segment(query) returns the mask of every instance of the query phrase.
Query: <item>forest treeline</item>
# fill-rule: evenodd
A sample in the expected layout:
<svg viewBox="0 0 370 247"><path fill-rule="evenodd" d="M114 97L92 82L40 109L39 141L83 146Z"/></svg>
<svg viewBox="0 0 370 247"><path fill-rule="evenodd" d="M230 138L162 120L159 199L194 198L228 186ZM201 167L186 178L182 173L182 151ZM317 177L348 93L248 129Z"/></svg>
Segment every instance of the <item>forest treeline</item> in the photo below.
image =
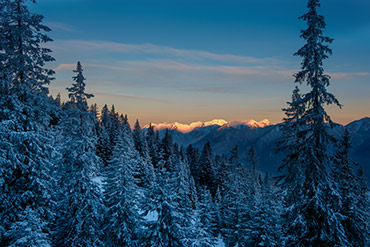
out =
<svg viewBox="0 0 370 247"><path fill-rule="evenodd" d="M71 86L67 88L68 100L63 103L59 95L54 98L48 94L48 85L53 79L54 71L45 67L46 63L54 60L44 43L51 41L47 34L50 29L42 23L43 16L29 11L26 0L0 0L0 232L0 246L154 246L215 246L222 241L227 247L246 246L364 246L369 242L370 220L369 191L363 169L349 158L350 142L347 131L340 139L330 135L330 129L335 125L323 107L332 104L341 106L335 96L326 90L331 78L324 73L323 62L331 53L329 46L333 39L322 35L325 26L324 18L318 14L319 0L307 0L308 11L300 18L308 24L301 34L306 43L295 55L302 57L301 69L295 76L298 86L293 91L292 98L284 112L286 116L282 125L283 136L275 148L284 155L278 177L271 177L258 171L258 159L251 145L247 162L240 163L238 145L224 155L214 155L209 142L200 150L192 146L182 147L174 143L168 131L159 134L151 126L144 131L137 120L132 129L127 116L117 113L114 107L89 105L87 101L95 95L87 93L82 64L78 61L71 80ZM306 85L309 92L301 93L301 86Z"/></svg>

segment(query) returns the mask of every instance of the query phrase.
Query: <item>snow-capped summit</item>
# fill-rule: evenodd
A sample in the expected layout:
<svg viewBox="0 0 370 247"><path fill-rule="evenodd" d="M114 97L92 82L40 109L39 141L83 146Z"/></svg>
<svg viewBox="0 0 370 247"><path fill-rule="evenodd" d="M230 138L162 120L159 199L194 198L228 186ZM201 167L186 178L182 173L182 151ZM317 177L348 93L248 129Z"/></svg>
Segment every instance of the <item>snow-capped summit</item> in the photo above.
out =
<svg viewBox="0 0 370 247"><path fill-rule="evenodd" d="M222 125L229 123L226 120L222 119L215 119L204 123L202 127L213 126L213 125L224 126Z"/></svg>
<svg viewBox="0 0 370 247"><path fill-rule="evenodd" d="M159 131L167 129L172 130L176 130L182 133L188 133L192 131L197 128L213 126L218 126L223 128L243 126L248 126L251 128L262 128L272 124L269 120L265 119L261 121L250 120L227 122L226 120L222 119L216 119L209 121L205 122L201 122L199 121L188 124L184 124L176 122L172 123L166 123L168 122L156 124L154 123L150 124L154 127L154 129ZM149 128L149 125L145 125L144 128Z"/></svg>
<svg viewBox="0 0 370 247"><path fill-rule="evenodd" d="M268 126L272 124L268 119L265 119L260 121L256 121L253 119L249 120L239 121L234 121L229 124L233 127L242 126L249 126L251 128L262 128Z"/></svg>

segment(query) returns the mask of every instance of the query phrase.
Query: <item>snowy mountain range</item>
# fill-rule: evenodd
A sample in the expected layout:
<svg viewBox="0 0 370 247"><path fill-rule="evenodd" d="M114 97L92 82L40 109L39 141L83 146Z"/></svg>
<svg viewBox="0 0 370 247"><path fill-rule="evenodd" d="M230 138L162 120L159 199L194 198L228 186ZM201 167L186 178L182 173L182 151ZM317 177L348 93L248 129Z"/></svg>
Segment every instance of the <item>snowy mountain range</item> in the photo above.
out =
<svg viewBox="0 0 370 247"><path fill-rule="evenodd" d="M224 154L229 155L234 146L238 144L241 160L246 160L249 148L252 144L255 147L261 170L269 173L276 174L282 157L275 152L275 144L281 136L279 124L273 124L267 119L260 121L251 120L228 122L222 119L217 119L207 122L195 122L190 124L170 123L152 124L155 130L162 132L166 129L169 129L175 142L186 147L190 144L201 149L206 142L209 141L215 154ZM340 125L333 130L333 133L338 136L344 131L344 126L348 129L350 134L352 143L351 158L364 167L368 178L370 179L370 118L368 117L350 123L345 126ZM144 126L145 129L150 126Z"/></svg>
<svg viewBox="0 0 370 247"><path fill-rule="evenodd" d="M150 124L155 128L153 129L159 131L168 129L171 130L175 130L184 134L189 133L195 130L195 129L208 127L213 126L217 126L221 128L236 127L243 126L247 126L251 128L260 128L265 127L272 124L268 119L264 119L264 120L258 122L252 119L250 120L240 121L236 121L230 122L230 123L223 119L215 119L210 121L204 122L199 121L188 124L184 124L176 122L172 123L166 123L168 122L156 124L154 123ZM143 127L145 128L149 128L149 124Z"/></svg>

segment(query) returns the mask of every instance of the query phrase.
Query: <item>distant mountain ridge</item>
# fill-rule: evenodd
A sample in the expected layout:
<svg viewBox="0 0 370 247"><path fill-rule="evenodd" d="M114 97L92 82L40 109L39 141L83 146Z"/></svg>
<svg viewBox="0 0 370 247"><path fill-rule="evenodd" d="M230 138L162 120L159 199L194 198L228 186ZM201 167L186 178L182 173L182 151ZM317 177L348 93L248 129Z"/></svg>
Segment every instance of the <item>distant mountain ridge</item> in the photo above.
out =
<svg viewBox="0 0 370 247"><path fill-rule="evenodd" d="M218 126L222 128L234 127L243 126L248 126L251 128L262 128L268 126L272 124L268 119L265 119L260 121L256 121L252 119L250 120L237 121L229 122L223 119L215 119L210 121L204 122L199 121L188 124L184 124L176 122L172 123L166 123L168 122L156 124L157 123L151 123L151 127L152 125L154 129L155 130L159 131L168 129L171 130L176 130L182 133L189 133L193 131L194 129L207 127L212 126ZM150 125L146 125L142 128L149 128Z"/></svg>
<svg viewBox="0 0 370 247"><path fill-rule="evenodd" d="M231 150L235 145L239 146L240 157L242 161L246 160L249 148L252 144L255 148L261 170L273 174L277 174L277 169L280 165L282 157L281 154L277 154L275 151L276 142L281 138L280 124L272 124L267 120L263 120L258 122L253 120L229 122L221 119L218 119L206 122L197 122L187 125L175 123L152 124L156 130L162 132L166 129L169 129L175 142L185 147L191 144L197 148L201 149L206 142L209 141L215 154L229 155ZM370 182L370 118L366 117L359 120L353 121L345 126L340 125L333 129L333 133L338 136L344 131L344 127L348 129L351 137L352 147L350 155L353 160L365 168L366 174Z"/></svg>

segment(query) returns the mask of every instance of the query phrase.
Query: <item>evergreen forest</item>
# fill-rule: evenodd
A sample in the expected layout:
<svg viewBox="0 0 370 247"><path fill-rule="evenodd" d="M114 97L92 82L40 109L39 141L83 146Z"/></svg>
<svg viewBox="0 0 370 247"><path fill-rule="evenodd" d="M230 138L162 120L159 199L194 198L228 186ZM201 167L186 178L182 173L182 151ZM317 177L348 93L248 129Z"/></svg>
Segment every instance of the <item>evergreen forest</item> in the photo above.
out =
<svg viewBox="0 0 370 247"><path fill-rule="evenodd" d="M0 0L0 241L0 246L39 247L91 247L95 246L200 247L222 246L230 247L267 246L355 247L368 246L370 239L370 205L369 190L362 166L368 164L357 164L349 158L351 142L347 131L339 138L330 133L336 125L325 110L327 105L342 106L339 100L327 90L332 78L324 72L324 62L332 53L330 46L333 39L324 35L326 24L323 16L319 14L320 0L306 0L307 11L299 18L306 26L299 35L305 44L293 55L301 58L300 70L295 73L291 99L283 110L285 115L281 128L283 136L276 144L276 151L284 155L277 174L261 173L254 146L249 146L247 162L240 160L238 145L223 155L216 155L208 141L201 150L191 145L184 147L174 142L169 131L157 131L151 126L144 130L138 121L131 127L127 116L116 111L114 105L97 106L88 102L94 95L89 93L88 81L85 77L83 64L76 61L75 69L71 73L71 85L67 88L68 100L63 102L60 95L50 96L47 86L53 82L55 72L47 67L55 59L46 44L53 41L48 35L50 28L43 23L43 16L30 11L28 7L35 0Z"/></svg>

